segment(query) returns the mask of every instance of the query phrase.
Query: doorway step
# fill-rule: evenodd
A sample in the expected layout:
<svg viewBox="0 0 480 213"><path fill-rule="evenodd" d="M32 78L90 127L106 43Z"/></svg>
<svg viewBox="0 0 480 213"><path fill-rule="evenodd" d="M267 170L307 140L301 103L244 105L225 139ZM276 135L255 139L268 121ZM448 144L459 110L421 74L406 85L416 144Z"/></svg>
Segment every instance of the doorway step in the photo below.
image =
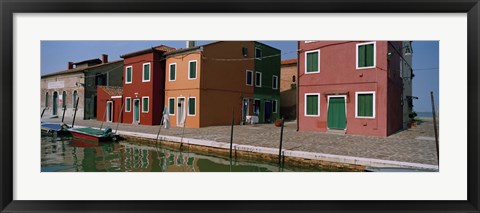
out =
<svg viewBox="0 0 480 213"><path fill-rule="evenodd" d="M329 129L328 128L327 133L332 134L342 135L346 134L346 130L333 129Z"/></svg>

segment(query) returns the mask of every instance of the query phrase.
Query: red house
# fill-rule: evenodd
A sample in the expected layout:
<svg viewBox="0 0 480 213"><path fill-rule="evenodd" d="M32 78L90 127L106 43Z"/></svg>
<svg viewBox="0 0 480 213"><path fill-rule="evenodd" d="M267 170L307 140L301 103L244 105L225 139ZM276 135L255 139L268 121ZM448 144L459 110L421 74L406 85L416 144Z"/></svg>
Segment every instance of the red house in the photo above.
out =
<svg viewBox="0 0 480 213"><path fill-rule="evenodd" d="M298 88L297 127L299 131L340 132L340 133L381 136L388 136L403 128L403 105L405 100L402 100L403 84L401 74L403 59L402 41L299 41Z"/></svg>
<svg viewBox="0 0 480 213"><path fill-rule="evenodd" d="M129 123L147 125L156 125L160 124L161 119L164 107L164 101L165 69L165 59L162 54L176 49L174 48L163 45L147 49L125 54L120 57L124 59L123 90L123 98L125 102L125 108L123 112L123 123Z"/></svg>
<svg viewBox="0 0 480 213"><path fill-rule="evenodd" d="M124 107L122 97L123 91L122 87L108 86L97 86L97 114L96 118L98 121L113 122L120 122L124 119L120 115L121 110L122 112L122 107Z"/></svg>

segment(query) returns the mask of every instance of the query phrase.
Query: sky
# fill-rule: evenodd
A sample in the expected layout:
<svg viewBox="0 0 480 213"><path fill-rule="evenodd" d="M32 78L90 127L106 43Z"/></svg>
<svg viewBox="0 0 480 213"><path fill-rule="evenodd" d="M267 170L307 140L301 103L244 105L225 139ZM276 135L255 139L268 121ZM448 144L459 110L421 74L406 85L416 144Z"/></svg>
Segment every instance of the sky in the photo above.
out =
<svg viewBox="0 0 480 213"><path fill-rule="evenodd" d="M121 59L120 55L148 48L162 44L177 48L181 48L185 47L185 41L41 41L41 73L42 75L67 69L67 65L68 61L77 62L89 59L100 58L102 54L107 54L110 61ZM439 41L413 41L413 53L412 66L414 70L413 87L413 96L419 97L414 102L414 111L419 112L432 112L431 106L430 91L434 92L436 108L439 104L438 96L439 92ZM283 59L297 58L296 52L297 46L297 41L259 41L281 50ZM196 45L203 45L212 41L198 41Z"/></svg>

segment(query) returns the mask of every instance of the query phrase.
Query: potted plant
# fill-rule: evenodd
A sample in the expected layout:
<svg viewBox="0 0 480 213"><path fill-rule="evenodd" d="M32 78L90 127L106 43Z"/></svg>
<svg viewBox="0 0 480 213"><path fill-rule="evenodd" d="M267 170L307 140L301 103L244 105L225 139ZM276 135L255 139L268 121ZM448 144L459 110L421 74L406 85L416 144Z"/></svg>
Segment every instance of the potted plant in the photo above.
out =
<svg viewBox="0 0 480 213"><path fill-rule="evenodd" d="M413 111L413 112L409 114L409 118L411 119L410 122L410 128L416 128L417 126L417 120L415 118L417 115L417 113Z"/></svg>
<svg viewBox="0 0 480 213"><path fill-rule="evenodd" d="M280 127L282 124L283 120L281 119L276 119L274 123L276 127Z"/></svg>

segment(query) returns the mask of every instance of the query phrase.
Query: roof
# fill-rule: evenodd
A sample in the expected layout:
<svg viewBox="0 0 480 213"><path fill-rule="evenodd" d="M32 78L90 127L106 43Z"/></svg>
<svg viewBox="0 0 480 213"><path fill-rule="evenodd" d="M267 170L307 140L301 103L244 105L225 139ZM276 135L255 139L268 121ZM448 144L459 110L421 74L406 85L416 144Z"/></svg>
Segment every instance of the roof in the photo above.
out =
<svg viewBox="0 0 480 213"><path fill-rule="evenodd" d="M292 65L297 64L297 58L293 58L291 59L282 60L281 62L281 65Z"/></svg>
<svg viewBox="0 0 480 213"><path fill-rule="evenodd" d="M102 63L102 60L101 60L97 58L95 59L90 59L78 62L73 63L74 65L87 63L92 62L98 63Z"/></svg>
<svg viewBox="0 0 480 213"><path fill-rule="evenodd" d="M47 77L58 75L68 74L79 73L89 69L94 68L100 67L106 65L112 64L124 61L122 60L114 60L116 61L111 61L111 62L94 65L86 67L70 69L56 72L47 74L41 76L42 78ZM123 66L123 63L122 64Z"/></svg>
<svg viewBox="0 0 480 213"><path fill-rule="evenodd" d="M221 42L231 42L229 41L217 41L206 44L197 46L196 46L188 48L182 48L172 51L169 52L165 54L167 56L177 54L179 54L196 50L206 46L217 44ZM273 47L268 45L261 42L256 41L252 41L252 42L257 43L263 45L264 45L273 49L280 51L279 49Z"/></svg>
<svg viewBox="0 0 480 213"><path fill-rule="evenodd" d="M123 94L123 87L113 86L96 86L101 89L109 95L112 96L122 96Z"/></svg>
<svg viewBox="0 0 480 213"><path fill-rule="evenodd" d="M175 48L164 45L161 45L157 46L141 50L124 54L119 57L124 58L126 58L131 57L148 53L155 51L158 51L166 53L169 52L176 50Z"/></svg>

